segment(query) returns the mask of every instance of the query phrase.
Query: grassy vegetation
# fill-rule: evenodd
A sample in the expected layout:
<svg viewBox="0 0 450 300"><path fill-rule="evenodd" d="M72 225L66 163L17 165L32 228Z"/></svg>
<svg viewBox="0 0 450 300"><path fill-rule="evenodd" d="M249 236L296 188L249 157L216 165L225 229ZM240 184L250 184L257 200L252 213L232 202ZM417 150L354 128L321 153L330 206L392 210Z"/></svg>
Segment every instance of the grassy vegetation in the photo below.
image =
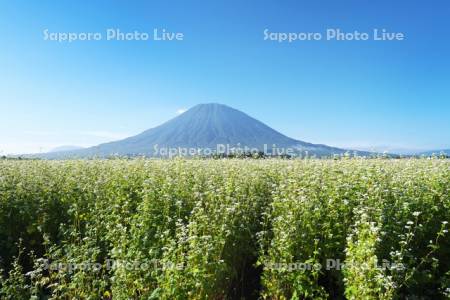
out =
<svg viewBox="0 0 450 300"><path fill-rule="evenodd" d="M135 160L71 161L0 161L0 246L1 260L0 299L254 299L401 299L418 297L422 299L444 299L450 297L450 240L447 231L450 218L450 161L442 159L369 160L363 159L320 160L161 160Z"/></svg>

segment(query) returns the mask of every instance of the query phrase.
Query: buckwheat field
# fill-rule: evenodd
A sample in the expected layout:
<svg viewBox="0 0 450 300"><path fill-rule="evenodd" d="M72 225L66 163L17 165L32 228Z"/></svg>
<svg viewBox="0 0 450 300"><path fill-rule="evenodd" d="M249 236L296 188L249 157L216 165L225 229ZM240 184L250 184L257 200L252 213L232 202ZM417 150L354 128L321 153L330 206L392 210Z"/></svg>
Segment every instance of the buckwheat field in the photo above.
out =
<svg viewBox="0 0 450 300"><path fill-rule="evenodd" d="M450 295L450 240L448 232L450 217L450 161L445 159L348 159L330 160L308 159L298 160L268 159L184 159L162 160L136 159L57 161L0 161L0 299L448 299Z"/></svg>

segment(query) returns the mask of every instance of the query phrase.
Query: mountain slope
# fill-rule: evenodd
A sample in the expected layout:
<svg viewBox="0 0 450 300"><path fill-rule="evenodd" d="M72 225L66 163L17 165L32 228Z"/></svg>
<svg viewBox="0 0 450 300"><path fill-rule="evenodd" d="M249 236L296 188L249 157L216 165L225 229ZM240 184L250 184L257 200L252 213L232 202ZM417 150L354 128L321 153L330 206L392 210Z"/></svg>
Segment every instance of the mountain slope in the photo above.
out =
<svg viewBox="0 0 450 300"><path fill-rule="evenodd" d="M261 122L240 111L224 105L212 103L197 105L180 115L158 126L131 137L118 141L102 144L94 147L73 151L60 152L56 154L45 154L46 158L55 158L71 156L80 157L98 156L103 157L113 155L135 155L160 156L160 148L205 148L216 150L218 145L225 145L230 147L266 149L264 145L270 149L275 145L279 148L295 147L298 151L306 151L310 154L320 155L343 154L347 150L309 143L290 138L278 132Z"/></svg>
<svg viewBox="0 0 450 300"><path fill-rule="evenodd" d="M447 156L450 156L450 149L441 149L437 150L431 150L423 152L416 154L418 156L429 156L436 155L438 156L443 154Z"/></svg>

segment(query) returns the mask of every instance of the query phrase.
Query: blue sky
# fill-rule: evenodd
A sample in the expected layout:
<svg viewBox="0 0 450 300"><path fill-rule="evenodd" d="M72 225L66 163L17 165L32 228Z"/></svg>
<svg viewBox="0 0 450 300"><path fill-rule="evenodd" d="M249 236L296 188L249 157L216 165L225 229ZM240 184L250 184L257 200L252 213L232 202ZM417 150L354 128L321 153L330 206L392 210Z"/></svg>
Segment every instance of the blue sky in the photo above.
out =
<svg viewBox="0 0 450 300"><path fill-rule="evenodd" d="M44 151L60 145L75 145L88 146L136 134L176 116L178 111L199 103L218 102L237 108L291 137L311 142L351 148L422 149L450 148L450 3L444 0L422 1L367 1L359 0L337 1L105 1L21 1L1 0L0 5L0 105L0 153L24 153ZM375 28L405 33L405 41L299 41L291 43L264 40L264 29L274 32L323 32L329 28L338 28L346 32L371 32ZM152 33L154 28L184 33L184 41L83 41L67 42L45 41L43 32L104 32L109 28L117 28L124 32L137 30Z"/></svg>

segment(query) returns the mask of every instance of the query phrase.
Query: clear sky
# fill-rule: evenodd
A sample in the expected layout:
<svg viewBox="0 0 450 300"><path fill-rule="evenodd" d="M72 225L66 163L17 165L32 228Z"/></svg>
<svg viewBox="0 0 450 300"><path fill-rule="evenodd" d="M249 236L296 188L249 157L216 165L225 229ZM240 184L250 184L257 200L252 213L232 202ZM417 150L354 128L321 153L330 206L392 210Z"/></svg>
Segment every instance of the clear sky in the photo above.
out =
<svg viewBox="0 0 450 300"><path fill-rule="evenodd" d="M177 112L200 103L219 102L243 111L290 137L310 142L353 148L382 147L414 149L450 148L450 2L446 0L418 1L371 1L367 0L323 1L224 1L122 1L100 0L80 1L54 0L24 1L0 0L0 153L26 153L44 151L60 145L88 146L136 134L176 116ZM372 33L374 28L403 33L407 38L402 41L298 41L290 43L264 40L264 29L274 32L324 32L329 28ZM115 27L123 32L136 31L152 33L154 28L184 33L184 41L107 41L105 31ZM44 32L47 28L49 32L101 32L104 38L99 41L75 41L70 43L44 40Z"/></svg>

